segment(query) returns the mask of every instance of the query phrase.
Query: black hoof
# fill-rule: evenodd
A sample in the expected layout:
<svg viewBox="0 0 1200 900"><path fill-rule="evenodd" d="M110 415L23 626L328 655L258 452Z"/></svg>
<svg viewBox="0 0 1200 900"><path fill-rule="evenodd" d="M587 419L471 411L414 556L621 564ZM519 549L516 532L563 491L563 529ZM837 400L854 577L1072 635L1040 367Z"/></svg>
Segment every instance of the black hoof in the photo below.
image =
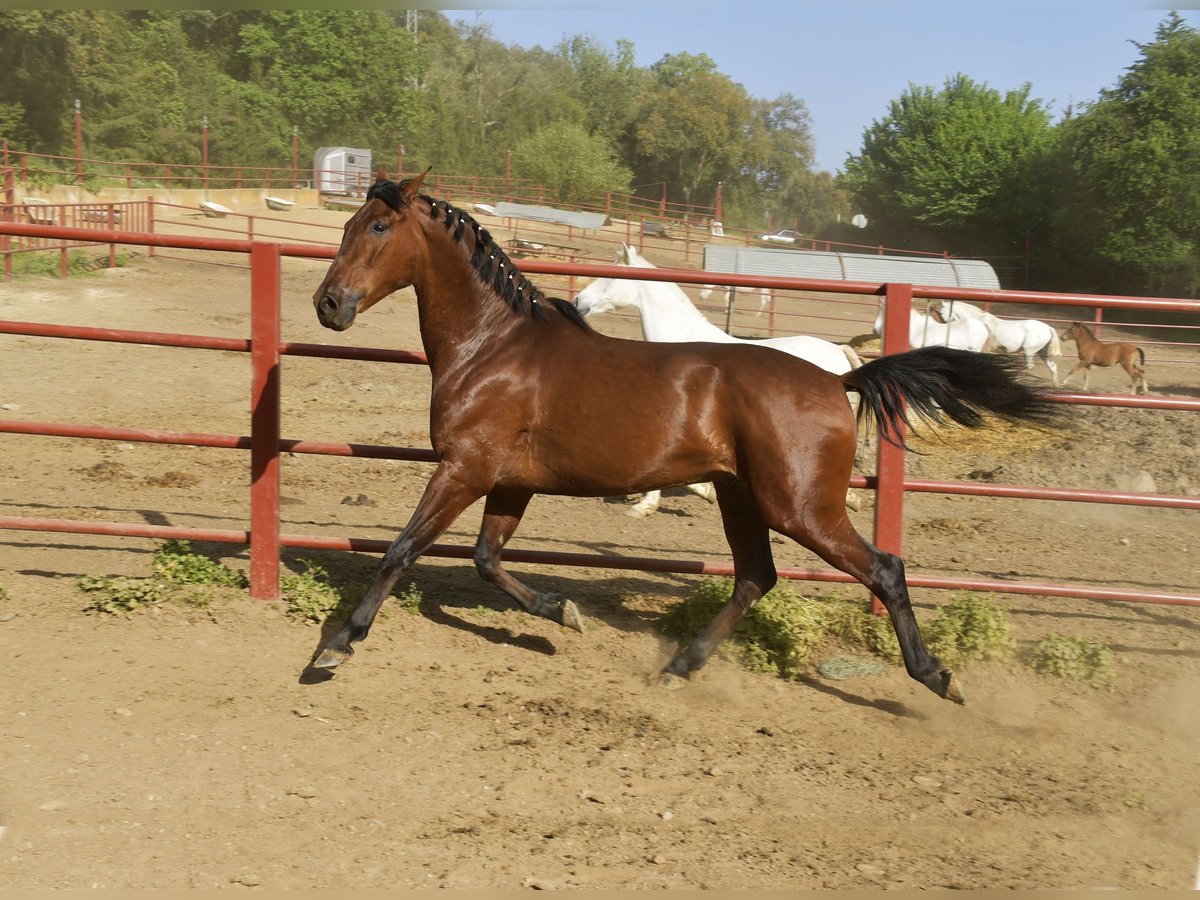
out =
<svg viewBox="0 0 1200 900"><path fill-rule="evenodd" d="M576 605L571 600L563 600L560 606L560 624L565 627L572 629L582 634L583 632L583 620Z"/></svg>
<svg viewBox="0 0 1200 900"><path fill-rule="evenodd" d="M664 670L660 675L658 684L660 688L673 691L682 689L688 685L688 678L675 674L669 671Z"/></svg>
<svg viewBox="0 0 1200 900"><path fill-rule="evenodd" d="M940 696L959 705L965 705L965 698L957 679L953 672L947 669L943 669L940 673L942 680L941 688L938 692Z"/></svg>
<svg viewBox="0 0 1200 900"><path fill-rule="evenodd" d="M341 650L326 647L312 664L312 668L327 669L331 669L335 668L346 661L351 657L353 651L349 649Z"/></svg>

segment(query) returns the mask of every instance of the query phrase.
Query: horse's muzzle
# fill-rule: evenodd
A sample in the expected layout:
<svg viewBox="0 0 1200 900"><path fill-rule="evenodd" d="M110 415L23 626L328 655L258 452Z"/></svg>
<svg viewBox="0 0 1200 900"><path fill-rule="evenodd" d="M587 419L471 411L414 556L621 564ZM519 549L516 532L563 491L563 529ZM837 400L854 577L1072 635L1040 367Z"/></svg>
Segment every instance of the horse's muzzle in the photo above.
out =
<svg viewBox="0 0 1200 900"><path fill-rule="evenodd" d="M340 300L330 293L324 293L313 299L319 321L323 326L336 331L345 331L353 324L356 315L358 303L357 299L345 298Z"/></svg>

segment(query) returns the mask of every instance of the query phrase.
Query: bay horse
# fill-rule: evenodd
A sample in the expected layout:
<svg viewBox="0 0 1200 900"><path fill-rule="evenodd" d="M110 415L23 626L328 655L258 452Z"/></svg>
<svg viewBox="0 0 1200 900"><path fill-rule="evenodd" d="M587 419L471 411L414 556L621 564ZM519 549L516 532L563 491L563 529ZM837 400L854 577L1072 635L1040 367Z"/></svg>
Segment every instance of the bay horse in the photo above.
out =
<svg viewBox="0 0 1200 900"><path fill-rule="evenodd" d="M632 307L639 311L643 336L647 341L737 343L742 342L777 349L806 360L834 374L842 374L862 365L862 361L849 345L839 345L817 337L800 334L761 339L745 339L727 333L707 319L678 285L672 282L638 280L606 277L593 280L575 298L575 305L586 318L616 309ZM629 245L623 245L615 260L616 265L637 268L657 268ZM652 490L626 512L629 516L641 518L658 509L662 491ZM710 502L715 502L715 492L710 484L687 485L687 489ZM847 505L856 510L862 505L852 489L847 495Z"/></svg>
<svg viewBox="0 0 1200 900"><path fill-rule="evenodd" d="M1063 380L1060 386L1065 386L1070 378L1082 368L1084 372L1083 388L1087 390L1090 377L1090 370L1093 365L1107 367L1118 364L1122 366L1131 379L1131 394L1137 394L1139 382L1143 393L1150 394L1145 371L1145 353L1140 347L1128 342L1105 342L1096 338L1091 330L1081 322L1075 320L1061 335L1061 341L1075 340L1079 360ZM1134 361L1135 355L1139 361Z"/></svg>
<svg viewBox="0 0 1200 900"><path fill-rule="evenodd" d="M978 427L987 412L1009 420L1050 421L1052 406L1040 392L1020 381L1008 359L938 347L886 356L839 376L776 350L740 344L656 343L613 338L595 332L571 302L546 296L524 277L488 232L461 209L420 193L424 174L398 182L379 178L345 226L341 245L313 299L319 323L338 332L352 327L357 316L399 288L414 287L421 336L431 373L430 438L440 459L407 525L389 547L367 592L311 666L330 670L348 660L400 576L473 502L485 497L483 519L473 556L479 574L533 614L582 632L582 618L574 602L528 588L505 570L500 557L534 494L604 497L712 480L736 571L732 597L691 644L679 650L660 675L663 685L679 685L702 666L738 621L777 581L769 531L787 535L869 588L886 605L909 675L945 699L964 702L957 680L924 645L911 607L901 558L874 547L856 532L843 506L858 434L846 392L856 391L885 438L900 441L906 405L924 418Z"/></svg>

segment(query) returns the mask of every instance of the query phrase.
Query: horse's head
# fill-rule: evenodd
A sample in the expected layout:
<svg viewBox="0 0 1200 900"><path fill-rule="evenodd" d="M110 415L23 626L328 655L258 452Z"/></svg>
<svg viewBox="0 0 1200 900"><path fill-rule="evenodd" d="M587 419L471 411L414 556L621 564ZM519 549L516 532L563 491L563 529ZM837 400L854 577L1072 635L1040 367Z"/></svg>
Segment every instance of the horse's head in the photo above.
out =
<svg viewBox="0 0 1200 900"><path fill-rule="evenodd" d="M657 268L655 266L638 253L636 249L631 245L623 245L623 253L624 261L621 261L622 257L618 256L619 264L642 268Z"/></svg>
<svg viewBox="0 0 1200 900"><path fill-rule="evenodd" d="M585 287L575 298L575 305L584 316L588 317L610 311L614 309L636 305L638 294L638 284L628 279L603 277L595 280ZM627 245L622 245L614 264L622 266L647 266L651 265L640 258L635 249Z"/></svg>
<svg viewBox="0 0 1200 900"><path fill-rule="evenodd" d="M1081 324L1080 322L1072 322L1059 336L1059 341L1066 341L1075 339Z"/></svg>
<svg viewBox="0 0 1200 900"><path fill-rule="evenodd" d="M346 224L340 247L313 299L319 321L326 327L339 331L349 329L357 315L393 292L411 284L417 271L423 245L419 223L420 208L412 208L424 179L423 174L399 183L380 179L368 191L365 202Z"/></svg>

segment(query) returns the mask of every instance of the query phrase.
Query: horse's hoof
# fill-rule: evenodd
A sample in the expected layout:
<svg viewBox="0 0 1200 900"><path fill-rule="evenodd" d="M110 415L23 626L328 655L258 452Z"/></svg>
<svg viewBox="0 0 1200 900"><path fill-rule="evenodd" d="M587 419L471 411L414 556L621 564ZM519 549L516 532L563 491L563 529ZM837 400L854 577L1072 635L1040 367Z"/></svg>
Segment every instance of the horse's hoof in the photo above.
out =
<svg viewBox="0 0 1200 900"><path fill-rule="evenodd" d="M941 671L942 681L942 689L940 693L942 697L959 705L965 705L965 697L958 682L957 678L953 672L947 669Z"/></svg>
<svg viewBox="0 0 1200 900"><path fill-rule="evenodd" d="M626 511L625 515L635 518L643 518L650 514L653 510L645 508L634 507Z"/></svg>
<svg viewBox="0 0 1200 900"><path fill-rule="evenodd" d="M330 648L325 648L320 654L316 660L312 663L312 668L331 669L335 668L349 659L352 654L351 650L338 650Z"/></svg>
<svg viewBox="0 0 1200 900"><path fill-rule="evenodd" d="M668 690L680 690L687 686L688 679L667 671L663 671L660 676L659 681L659 687Z"/></svg>
<svg viewBox="0 0 1200 900"><path fill-rule="evenodd" d="M583 633L583 620L576 605L571 600L564 600L561 605L562 620L561 623L564 627Z"/></svg>

